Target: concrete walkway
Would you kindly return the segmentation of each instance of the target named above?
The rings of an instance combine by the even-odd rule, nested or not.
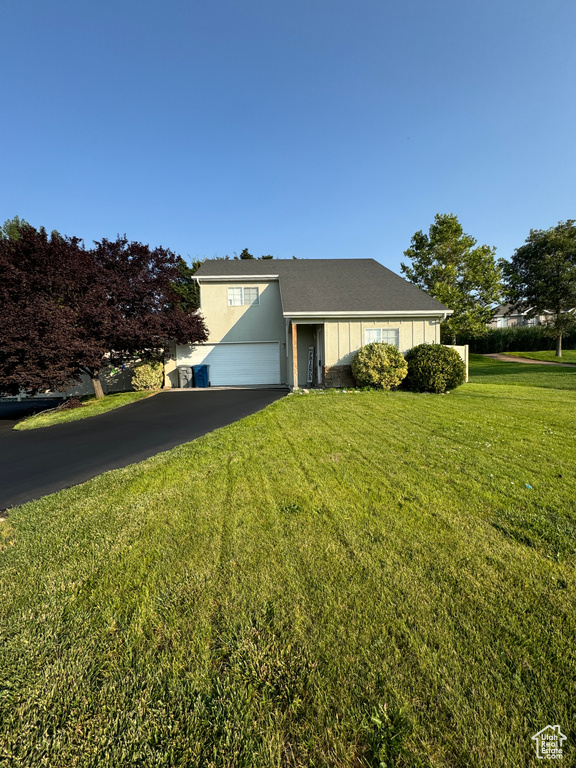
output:
[[[482,356],[506,362],[512,362],[528,364],[545,365],[576,368],[576,364],[566,363],[559,363],[547,361],[536,360],[528,358],[524,358],[498,353],[493,353],[489,354],[485,354]]]
[[[0,420],[0,511],[86,481],[106,471],[127,466],[191,440],[256,412],[288,394],[288,389],[210,390],[166,391],[151,397],[88,419],[27,431],[13,431],[14,420]]]

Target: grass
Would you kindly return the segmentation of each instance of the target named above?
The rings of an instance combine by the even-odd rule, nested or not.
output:
[[[568,416],[576,405],[570,370],[544,367],[546,374],[507,374],[507,364],[473,358],[472,382],[445,396],[391,393],[292,395],[235,424],[146,461],[13,510],[0,529],[0,764],[8,766],[196,766],[204,768],[276,766],[521,767],[535,764],[532,735],[546,725],[559,723],[566,736],[564,765],[574,765],[576,647],[575,567],[576,546],[574,422]]]
[[[559,363],[567,363],[576,364],[576,350],[563,350],[561,357],[556,357],[555,350],[541,350],[543,351],[529,352],[509,352],[504,354],[513,356],[526,358],[536,360]]]
[[[470,381],[476,383],[500,385],[511,387],[517,386],[576,391],[576,368],[560,367],[501,361],[479,355],[470,355]],[[503,395],[504,390],[496,390],[495,394]]]
[[[47,427],[57,424],[70,422],[95,416],[151,396],[156,393],[139,391],[135,392],[114,393],[106,395],[103,399],[98,400],[93,396],[81,398],[84,407],[59,411],[55,410],[41,412],[27,417],[18,422],[14,427],[15,430],[28,430]]]

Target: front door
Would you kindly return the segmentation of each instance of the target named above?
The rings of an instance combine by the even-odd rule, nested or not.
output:
[[[323,326],[319,325],[316,329],[315,337],[316,367],[316,382],[317,386],[322,386],[323,382],[323,361],[324,355],[323,351],[324,347],[323,340]]]

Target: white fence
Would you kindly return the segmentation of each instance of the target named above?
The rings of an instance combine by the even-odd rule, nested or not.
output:
[[[469,368],[469,345],[444,345],[452,348],[456,350],[464,362],[466,370],[466,382],[468,382]]]
[[[100,370],[100,379],[105,395],[112,392],[133,391],[131,381],[134,363],[129,363],[124,366],[112,367],[107,367]],[[93,387],[89,375],[82,375],[80,383],[74,383],[64,390],[58,391],[50,391],[39,393],[35,397],[44,399],[49,398],[55,398],[60,399],[64,396],[68,397],[76,396],[80,397],[93,394]],[[2,401],[21,401],[29,398],[24,394],[10,397],[2,397]]]

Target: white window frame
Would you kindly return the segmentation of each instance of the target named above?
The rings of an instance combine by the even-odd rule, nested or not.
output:
[[[227,290],[227,304],[229,307],[234,306],[243,306],[245,305],[256,306],[260,304],[259,298],[260,300],[259,288],[256,286],[248,286],[244,287],[240,286],[229,286]],[[256,296],[255,300],[250,300],[246,293],[256,291]]]
[[[242,288],[233,286],[235,287],[228,287],[227,294],[228,306],[241,306],[242,304],[243,295]],[[237,300],[239,297],[239,301]]]
[[[364,329],[364,343],[367,344],[377,342],[391,344],[395,346],[399,349],[399,328],[380,328],[368,327]],[[394,340],[390,341],[390,334],[394,334]],[[368,339],[369,336],[375,335],[377,338]]]

